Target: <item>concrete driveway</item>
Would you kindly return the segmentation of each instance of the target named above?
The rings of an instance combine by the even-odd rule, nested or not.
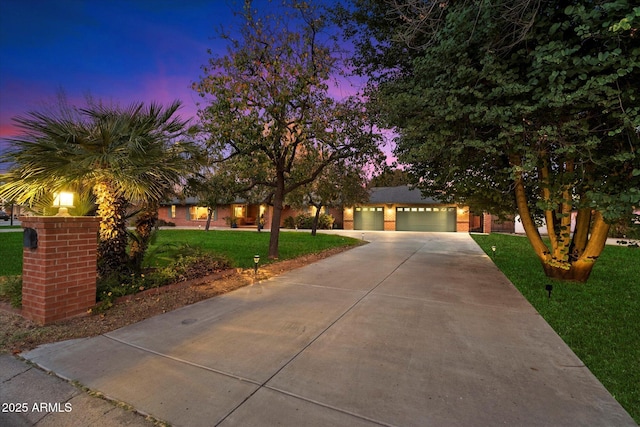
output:
[[[261,426],[265,425],[320,426],[483,426],[494,425],[544,426],[619,426],[636,424],[495,266],[467,234],[434,233],[365,232],[369,244],[269,280],[97,337],[46,345],[24,354],[25,358],[65,378],[75,381],[175,426]]]

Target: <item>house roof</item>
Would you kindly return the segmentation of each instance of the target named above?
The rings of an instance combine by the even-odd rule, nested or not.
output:
[[[382,203],[405,204],[434,204],[443,203],[438,200],[432,198],[428,198],[423,197],[420,191],[407,185],[391,187],[375,187],[371,189],[370,198],[368,203]]]
[[[161,205],[199,205],[200,201],[198,197],[187,197],[183,199],[175,198],[170,200],[162,202]],[[247,203],[245,199],[236,198],[232,204],[243,204]]]
[[[411,187],[407,185],[402,186],[388,187],[377,187],[371,188],[368,204],[441,204],[442,202],[436,199],[422,196],[420,190]],[[175,199],[162,203],[165,205],[199,205],[199,199],[195,197],[188,197],[184,199]],[[248,203],[244,200],[239,198],[233,202],[239,204]]]

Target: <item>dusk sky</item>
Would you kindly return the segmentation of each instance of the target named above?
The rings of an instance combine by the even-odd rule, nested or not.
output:
[[[157,101],[166,105],[176,98],[184,102],[180,114],[184,119],[196,116],[198,96],[189,87],[202,76],[201,66],[208,62],[207,49],[224,54],[226,47],[224,42],[216,37],[221,26],[227,27],[233,21],[232,11],[243,3],[239,0],[0,0],[0,139],[16,135],[17,130],[12,123],[12,118],[51,103],[62,90],[72,105],[82,105],[87,94],[94,98],[125,105],[135,101]],[[349,95],[357,90],[345,83],[341,88],[333,88],[332,92],[339,95]]]

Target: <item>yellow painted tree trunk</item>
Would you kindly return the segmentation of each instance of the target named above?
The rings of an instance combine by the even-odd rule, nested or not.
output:
[[[549,233],[550,247],[545,244],[532,217],[528,205],[522,178],[518,177],[515,183],[515,192],[517,208],[526,234],[536,254],[540,260],[546,276],[563,281],[587,282],[596,261],[604,248],[610,226],[604,220],[600,212],[589,209],[579,209],[576,221],[576,228],[571,238],[570,233],[570,220],[568,216],[561,218],[560,236],[556,235],[552,222],[554,212],[546,211],[545,216]]]
[[[127,246],[128,240],[126,225],[126,213],[127,201],[123,196],[119,195],[110,183],[103,182],[95,185],[93,189],[98,207],[97,215],[101,218],[99,233],[98,256],[98,272],[101,277],[105,277],[115,273],[120,273],[126,270],[128,266]]]

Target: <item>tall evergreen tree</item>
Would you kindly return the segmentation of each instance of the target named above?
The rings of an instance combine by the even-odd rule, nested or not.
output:
[[[586,281],[604,246],[610,223],[631,213],[640,203],[640,23],[640,8],[625,0],[571,1],[497,1],[430,2],[357,0],[355,10],[341,9],[339,16],[354,19],[348,33],[357,37],[359,49],[355,64],[375,79],[370,91],[388,126],[396,127],[399,135],[397,153],[401,161],[410,165],[410,171],[425,194],[447,197],[450,201],[477,204],[494,211],[517,209],[530,242],[548,276],[565,280]],[[546,244],[537,231],[536,220],[546,220],[550,243]],[[575,229],[571,229],[572,212],[577,212]]]

